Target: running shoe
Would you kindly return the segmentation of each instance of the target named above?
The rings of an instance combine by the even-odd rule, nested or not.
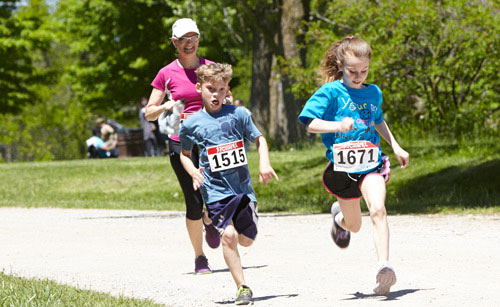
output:
[[[198,274],[208,274],[212,273],[212,272],[208,264],[208,260],[205,255],[201,255],[195,258],[195,273]]]
[[[386,264],[383,264],[379,269],[376,276],[376,285],[373,291],[377,294],[381,295],[385,295],[389,293],[391,286],[393,286],[396,282],[396,275],[394,270],[390,265]]]
[[[220,244],[220,235],[218,230],[214,227],[213,223],[207,224],[205,222],[204,218],[202,218],[205,230],[205,237],[206,241],[209,246],[210,247],[214,249],[218,247]]]
[[[331,236],[334,242],[337,246],[341,248],[345,248],[349,245],[350,241],[350,231],[348,231],[339,226],[335,220],[335,216],[339,213],[341,212],[340,206],[338,202],[337,201],[332,204],[331,208],[331,212],[333,220],[333,222],[331,230]]]
[[[251,303],[252,303],[252,298],[253,294],[251,290],[248,286],[244,285],[241,285],[238,289],[236,296],[235,303],[237,305],[247,305]]]

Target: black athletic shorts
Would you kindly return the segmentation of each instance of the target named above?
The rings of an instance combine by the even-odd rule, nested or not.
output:
[[[358,199],[362,197],[360,189],[361,184],[366,176],[374,174],[380,175],[384,177],[385,182],[388,182],[390,174],[390,164],[389,157],[383,154],[382,159],[382,163],[376,168],[370,172],[365,174],[358,174],[334,171],[332,161],[329,162],[323,174],[323,185],[329,193],[341,199]]]

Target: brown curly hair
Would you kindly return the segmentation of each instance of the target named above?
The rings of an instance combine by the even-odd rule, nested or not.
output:
[[[323,62],[321,72],[323,84],[324,83],[342,79],[343,74],[339,67],[337,62],[344,63],[346,55],[352,55],[359,58],[364,57],[371,59],[372,52],[370,46],[363,39],[355,37],[354,35],[348,35],[331,45],[331,46],[326,52],[323,57]]]
[[[232,67],[230,64],[220,63],[215,64],[208,64],[202,65],[196,69],[197,79],[198,83],[202,84],[207,81],[210,80],[229,82],[232,76]]]

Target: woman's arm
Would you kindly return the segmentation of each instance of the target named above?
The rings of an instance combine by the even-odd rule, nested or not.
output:
[[[167,101],[164,105],[161,104],[165,97],[165,92],[162,91],[156,88],[153,88],[147,106],[146,104],[145,116],[146,120],[151,121],[158,119],[158,117],[166,111],[171,111],[174,104],[174,101]]]

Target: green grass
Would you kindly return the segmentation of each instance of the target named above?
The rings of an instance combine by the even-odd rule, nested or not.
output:
[[[90,307],[107,306],[130,306],[139,307],[164,306],[156,304],[149,300],[142,300],[127,298],[122,296],[118,297],[114,297],[107,294],[74,288],[69,286],[60,285],[50,280],[28,279],[10,276],[0,272],[0,306],[61,306]]]
[[[0,206],[33,207],[92,208],[155,210],[184,210],[183,196],[167,157],[141,158],[18,163],[0,163]],[[487,213],[500,212],[500,146],[496,140],[478,140],[464,144],[453,141],[435,140],[417,140],[412,142],[400,142],[411,155],[410,166],[406,169],[400,169],[395,158],[384,143],[382,147],[391,157],[391,179],[387,186],[387,208],[390,214],[407,213]],[[318,144],[307,148],[283,151],[274,151],[270,153],[272,165],[281,179],[279,183],[272,181],[266,186],[258,183],[258,154],[254,149],[248,153],[250,169],[261,212],[294,212],[309,213],[328,212],[330,203],[335,199],[322,187],[321,176],[326,164],[323,145]]]

